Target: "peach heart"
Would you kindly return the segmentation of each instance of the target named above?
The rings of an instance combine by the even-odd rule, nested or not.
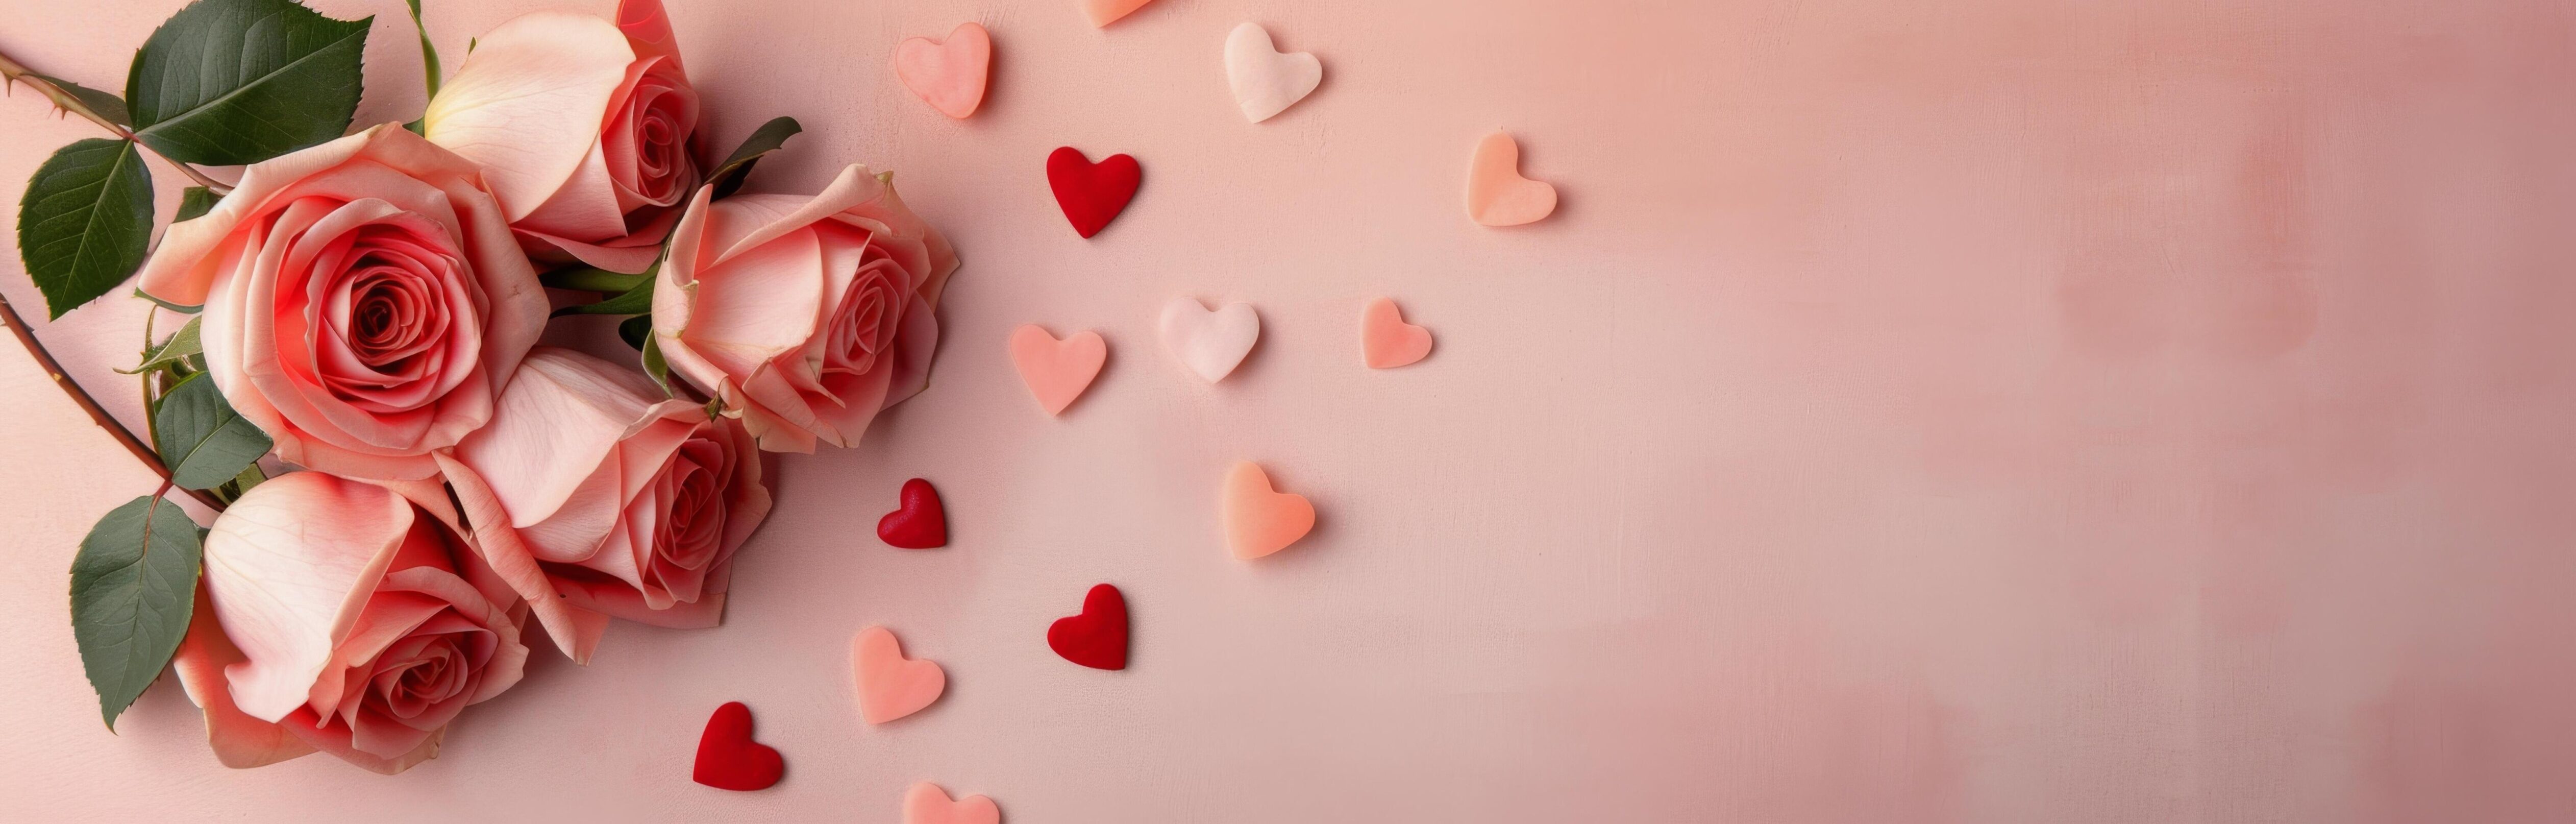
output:
[[[1375,369],[1389,369],[1408,365],[1423,359],[1432,349],[1433,337],[1427,328],[1407,323],[1403,318],[1400,310],[1392,300],[1382,297],[1371,300],[1365,307],[1361,327],[1362,348],[1366,366]]]
[[[913,714],[935,701],[943,693],[945,681],[944,670],[932,661],[907,659],[903,656],[899,642],[891,632],[881,626],[870,626],[860,631],[853,641],[853,667],[858,689],[858,701],[862,718],[869,724],[881,724]]]
[[[1110,23],[1122,18],[1153,0],[1080,0],[1081,8],[1095,27],[1104,27]]]
[[[1194,298],[1180,297],[1167,303],[1161,315],[1159,326],[1160,338],[1167,349],[1195,373],[1212,383],[1220,381],[1232,372],[1249,353],[1259,337],[1259,317],[1250,305],[1238,302],[1227,304],[1215,311],[1207,310]]]
[[[1031,393],[1049,415],[1057,415],[1084,392],[1104,365],[1107,352],[1105,341],[1095,332],[1086,330],[1060,341],[1037,325],[1023,325],[1012,333],[1008,347],[1014,364]]]
[[[1467,187],[1466,202],[1468,213],[1475,222],[1488,226],[1509,226],[1530,223],[1547,217],[1556,206],[1557,194],[1553,185],[1524,178],[1518,171],[1519,147],[1510,135],[1498,131],[1483,138],[1474,150]]]
[[[1275,49],[1271,35],[1257,23],[1245,22],[1233,29],[1224,45],[1224,61],[1231,90],[1248,122],[1258,123],[1272,117],[1301,100],[1316,89],[1322,77],[1320,61],[1310,53],[1280,53]]]
[[[1275,492],[1266,473],[1254,462],[1240,461],[1227,472],[1221,492],[1221,515],[1229,551],[1239,559],[1259,558],[1281,550],[1305,536],[1314,524],[1315,512],[1310,502],[1301,495]]]
[[[968,22],[956,26],[944,41],[922,37],[907,38],[900,43],[894,53],[894,72],[905,86],[945,115],[964,120],[977,110],[986,90],[991,54],[990,34],[978,23]]]
[[[943,789],[929,782],[918,782],[908,790],[904,801],[903,824],[999,824],[1000,815],[997,805],[988,797],[981,795],[971,795],[963,799],[952,800]]]

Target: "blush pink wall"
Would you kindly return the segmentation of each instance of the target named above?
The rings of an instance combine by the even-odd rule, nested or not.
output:
[[[175,684],[157,685],[110,735],[100,728],[65,619],[65,569],[87,524],[149,482],[15,352],[0,352],[0,629],[0,796],[28,820],[894,820],[902,787],[918,779],[995,797],[1011,822],[1205,821],[2248,822],[2576,821],[2576,436],[2576,154],[2576,14],[2563,2],[1629,0],[1620,2],[1162,0],[1104,31],[1083,24],[1072,0],[845,2],[669,0],[719,146],[780,113],[809,127],[752,186],[809,191],[848,161],[896,171],[908,199],[962,248],[934,384],[853,449],[784,460],[778,512],[742,556],[728,625],[694,633],[617,626],[591,668],[547,657],[523,686],[465,716],[439,760],[389,779],[316,757],[247,773],[218,767]],[[0,48],[45,71],[107,87],[175,0],[82,4],[8,0]],[[1324,513],[1307,543],[1257,565],[1227,558],[1212,523],[1218,473],[1236,458],[1258,459]],[[998,72],[983,113],[954,123],[911,98],[885,70],[892,43],[973,19],[993,30]],[[1152,342],[1155,308],[1179,294],[1255,303],[1265,335],[1241,373],[1213,389],[1188,376]],[[853,712],[845,644],[871,622],[949,668],[951,692],[918,718],[864,729]],[[1249,19],[1326,63],[1322,90],[1268,124],[1243,124],[1218,69],[1224,32]],[[1102,330],[1113,350],[1102,380],[1060,421],[1038,415],[1006,364],[1004,337],[1021,322]],[[1458,204],[1467,148],[1497,126],[1522,136],[1527,170],[1562,186],[1556,218],[1512,231],[1471,226]],[[1046,195],[1042,158],[1058,144],[1142,159],[1144,192],[1100,238],[1076,239]],[[685,780],[697,730],[716,703],[742,699],[791,766],[772,791],[726,794]],[[1119,675],[1076,669],[1046,652],[1043,627],[1103,579],[1125,587],[1137,616],[1135,667]],[[377,15],[364,120],[413,118],[419,71],[395,0],[314,0],[337,16]],[[76,372],[119,398],[141,305],[114,299],[42,328]],[[0,103],[0,207],[51,148],[94,131],[23,92]],[[1354,326],[1362,300],[1386,294],[1440,337],[1428,362],[1388,373],[1359,368]],[[914,474],[945,492],[958,539],[937,553],[889,551],[867,529]],[[453,66],[470,37],[527,8],[612,3],[430,0],[429,25]],[[33,302],[12,253],[0,289]]]

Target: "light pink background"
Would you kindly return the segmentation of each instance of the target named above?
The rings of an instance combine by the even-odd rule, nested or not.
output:
[[[908,199],[961,247],[934,384],[850,450],[784,459],[778,512],[742,555],[727,626],[689,633],[618,626],[588,669],[546,655],[523,686],[463,717],[440,759],[390,779],[318,757],[245,773],[217,766],[177,685],[157,685],[110,735],[100,727],[65,618],[67,561],[90,521],[151,483],[13,350],[1,352],[0,796],[21,820],[892,820],[910,781],[992,795],[1012,822],[1619,821],[1836,822],[2563,822],[2576,819],[2576,361],[2576,17],[2563,2],[1632,0],[1628,2],[1164,0],[1098,31],[1066,0],[670,3],[720,147],[782,113],[810,129],[754,178],[755,190],[811,190],[849,161],[895,171]],[[6,2],[0,47],[38,69],[112,89],[134,48],[180,1]],[[954,123],[909,96],[885,68],[893,43],[968,20],[991,28],[1000,57],[985,110]],[[1323,524],[1303,545],[1257,564],[1226,557],[1213,518],[1219,471],[1247,457],[1317,503]],[[1152,340],[1155,308],[1175,294],[1255,303],[1265,334],[1241,372],[1213,389],[1188,376]],[[865,729],[853,709],[846,643],[871,622],[949,668],[950,693],[919,717]],[[1249,18],[1327,66],[1321,91],[1270,123],[1242,123],[1219,71],[1224,32]],[[1106,374],[1061,420],[1039,415],[1008,367],[1003,340],[1021,322],[1102,330],[1113,348]],[[1511,231],[1472,226],[1459,205],[1467,148],[1497,126],[1522,136],[1527,171],[1563,187],[1555,218]],[[1142,159],[1144,192],[1098,239],[1076,239],[1047,197],[1042,158],[1058,144]],[[697,731],[716,703],[742,699],[791,766],[772,791],[721,793],[686,781]],[[1125,587],[1137,616],[1134,668],[1102,674],[1049,655],[1042,632],[1099,580]],[[41,329],[79,376],[124,405],[141,303],[115,298]],[[336,16],[377,15],[363,121],[416,117],[419,68],[396,0],[314,0]],[[22,91],[0,105],[0,207],[51,148],[96,131]],[[1358,308],[1383,294],[1439,335],[1428,362],[1388,373],[1358,366]],[[915,474],[946,494],[957,540],[938,552],[890,551],[869,528]],[[527,8],[612,2],[430,0],[430,28],[454,67],[470,37]],[[35,305],[13,252],[0,287]]]

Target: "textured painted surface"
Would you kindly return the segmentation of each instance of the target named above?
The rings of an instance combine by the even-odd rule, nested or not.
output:
[[[44,820],[127,820],[153,810],[218,820],[780,819],[892,821],[911,782],[993,796],[1013,821],[2535,822],[2576,820],[2576,435],[2576,154],[2576,14],[2563,2],[1614,2],[1162,0],[1099,30],[1069,0],[879,3],[670,0],[719,144],[780,113],[809,127],[752,188],[809,191],[852,160],[895,171],[908,200],[961,248],[932,389],[882,419],[861,448],[783,460],[778,513],[741,554],[729,624],[699,633],[617,626],[588,670],[544,659],[521,687],[465,716],[440,759],[391,780],[316,758],[244,773],[216,766],[176,685],[157,685],[111,736],[99,727],[64,615],[67,560],[90,520],[149,483],[18,355],[0,352],[0,629],[0,793]],[[174,0],[83,5],[8,0],[0,47],[38,69],[108,88]],[[973,19],[996,40],[992,93],[973,120],[949,121],[902,89],[886,66],[894,43]],[[1247,565],[1223,552],[1214,491],[1233,460],[1257,460],[1322,514],[1296,549]],[[1220,67],[1224,33],[1248,18],[1331,67],[1315,95],[1266,124],[1242,123]],[[861,725],[847,672],[850,634],[883,623],[949,670],[949,694],[914,718]],[[1235,375],[1211,388],[1155,344],[1155,310],[1177,295],[1258,305],[1263,339]],[[1024,322],[1107,335],[1109,367],[1062,419],[1037,413],[1004,354],[1009,331]],[[1525,170],[1565,194],[1554,218],[1510,231],[1473,226],[1460,205],[1468,149],[1497,127],[1522,139]],[[748,701],[790,766],[776,789],[731,795],[686,781],[700,723],[722,701]],[[1119,221],[1087,243],[1063,224],[1041,170],[1056,145],[1142,159],[1146,185]],[[1047,652],[1044,629],[1100,580],[1126,590],[1137,622],[1129,671],[1082,670]],[[79,374],[117,396],[142,306],[116,299],[41,330]],[[376,13],[366,120],[414,117],[417,73],[398,2],[315,0],[340,17]],[[0,105],[0,206],[51,148],[93,132],[21,92]],[[1359,367],[1354,318],[1380,294],[1441,336],[1429,360],[1387,373]],[[880,547],[867,529],[913,475],[939,484],[954,532],[945,550]],[[431,0],[430,25],[454,64],[470,36],[538,3]],[[33,300],[11,253],[0,289]]]

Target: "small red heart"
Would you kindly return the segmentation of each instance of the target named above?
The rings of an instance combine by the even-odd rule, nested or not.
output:
[[[1120,214],[1136,192],[1141,179],[1141,168],[1136,160],[1125,154],[1112,155],[1094,165],[1078,149],[1060,146],[1047,160],[1047,175],[1055,197],[1068,220],[1082,238],[1092,237]]]
[[[1078,665],[1107,670],[1121,670],[1126,666],[1129,642],[1129,617],[1121,591],[1109,584],[1101,583],[1089,590],[1081,614],[1057,619],[1048,632],[1048,645],[1060,656]]]
[[[904,482],[899,495],[899,508],[883,516],[877,527],[877,533],[882,541],[892,546],[909,549],[926,549],[944,546],[948,536],[943,505],[936,491],[925,479],[914,478]]]
[[[719,707],[710,718],[701,739],[694,768],[693,780],[701,784],[726,790],[749,791],[764,789],[775,784],[783,774],[783,760],[775,749],[751,740],[752,714],[742,702],[729,702]]]

